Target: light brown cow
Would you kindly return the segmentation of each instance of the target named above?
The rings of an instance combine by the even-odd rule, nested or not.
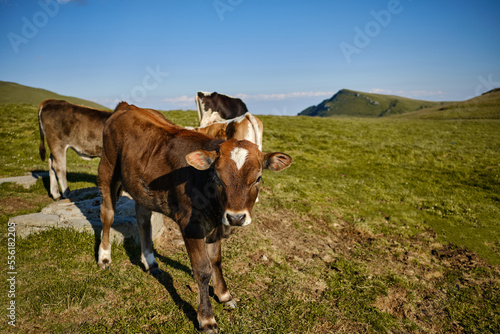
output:
[[[217,138],[228,139],[234,138],[240,140],[247,140],[255,144],[262,150],[263,126],[261,121],[251,113],[247,113],[243,115],[233,119],[218,123],[213,123],[204,127],[187,128],[213,136]]]
[[[46,151],[44,141],[45,136],[51,153],[49,159],[50,194],[55,199],[59,199],[61,195],[59,189],[57,181],[59,181],[63,197],[68,197],[70,191],[67,184],[66,173],[66,152],[68,148],[72,148],[78,155],[85,159],[89,159],[101,156],[102,144],[102,133],[104,124],[112,113],[95,109],[73,104],[63,100],[56,100],[51,99],[43,101],[40,105],[38,115],[40,135],[40,140],[39,153],[42,161],[45,161]]]
[[[175,220],[182,233],[198,287],[198,325],[204,332],[217,333],[218,329],[209,297],[209,281],[213,279],[214,291],[219,301],[234,308],[236,304],[228,289],[221,269],[221,239],[229,236],[233,227],[249,225],[252,220],[252,209],[259,191],[263,170],[280,171],[292,164],[292,158],[284,153],[262,153],[255,144],[245,140],[230,139],[226,141],[176,126],[155,110],[141,108],[121,102],[105,125],[103,136],[103,152],[98,172],[99,182],[103,198],[101,209],[103,233],[98,253],[98,265],[105,270],[111,262],[111,246],[109,240],[109,233],[119,192],[122,186],[136,202],[136,215],[142,247],[141,259],[146,269],[153,274],[159,273],[153,250],[150,219],[153,212],[159,212]]]

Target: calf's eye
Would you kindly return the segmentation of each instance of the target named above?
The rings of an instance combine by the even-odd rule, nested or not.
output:
[[[220,178],[219,178],[217,174],[215,174],[213,180],[214,178],[215,183],[219,186],[224,186],[224,184]]]

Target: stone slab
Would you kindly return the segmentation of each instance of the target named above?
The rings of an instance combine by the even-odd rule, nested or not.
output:
[[[92,233],[100,237],[102,229],[102,224],[100,218],[100,206],[102,202],[98,188],[87,188],[75,191],[70,194],[70,199],[56,201],[43,208],[40,213],[18,216],[12,218],[8,221],[16,224],[16,232],[18,236],[25,237],[33,233],[52,228],[72,228],[79,231]],[[135,203],[128,194],[124,193],[118,200],[116,207],[115,219],[111,227],[110,236],[111,240],[121,243],[128,238],[133,238],[137,244],[139,241],[138,231],[135,216]],[[153,240],[157,239],[164,230],[163,215],[157,213],[153,213],[152,220],[152,236]]]
[[[50,177],[48,172],[32,172],[28,174],[23,176],[13,177],[4,178],[0,178],[0,184],[10,182],[18,184],[24,187],[25,188],[29,188],[34,185],[35,185],[38,179],[46,177]]]

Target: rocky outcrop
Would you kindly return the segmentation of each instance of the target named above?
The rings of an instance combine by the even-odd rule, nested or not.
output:
[[[24,237],[37,232],[52,228],[72,228],[79,231],[92,233],[100,238],[102,228],[102,224],[100,218],[100,207],[102,200],[98,188],[88,188],[71,191],[70,198],[53,202],[46,207],[39,213],[24,215],[11,218],[8,223],[15,223],[17,236]],[[129,195],[124,193],[117,202],[114,222],[112,225],[110,235],[111,240],[118,242],[122,242],[128,238],[132,238],[139,244],[139,239],[135,215],[135,203]],[[164,228],[163,220],[165,217],[158,213],[153,213],[152,220],[152,236],[154,240],[160,236]]]

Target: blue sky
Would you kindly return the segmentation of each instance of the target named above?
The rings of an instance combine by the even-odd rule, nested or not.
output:
[[[500,85],[500,0],[460,1],[401,0],[363,1],[331,0],[162,0],[131,1],[125,0],[36,0],[30,1],[0,0],[0,80],[47,89],[58,93],[92,100],[112,108],[123,99],[140,106],[161,109],[195,109],[194,97],[197,90],[214,91],[243,98],[252,113],[261,114],[294,115],[310,105],[318,104],[342,88],[429,100],[448,101],[468,99]]]

